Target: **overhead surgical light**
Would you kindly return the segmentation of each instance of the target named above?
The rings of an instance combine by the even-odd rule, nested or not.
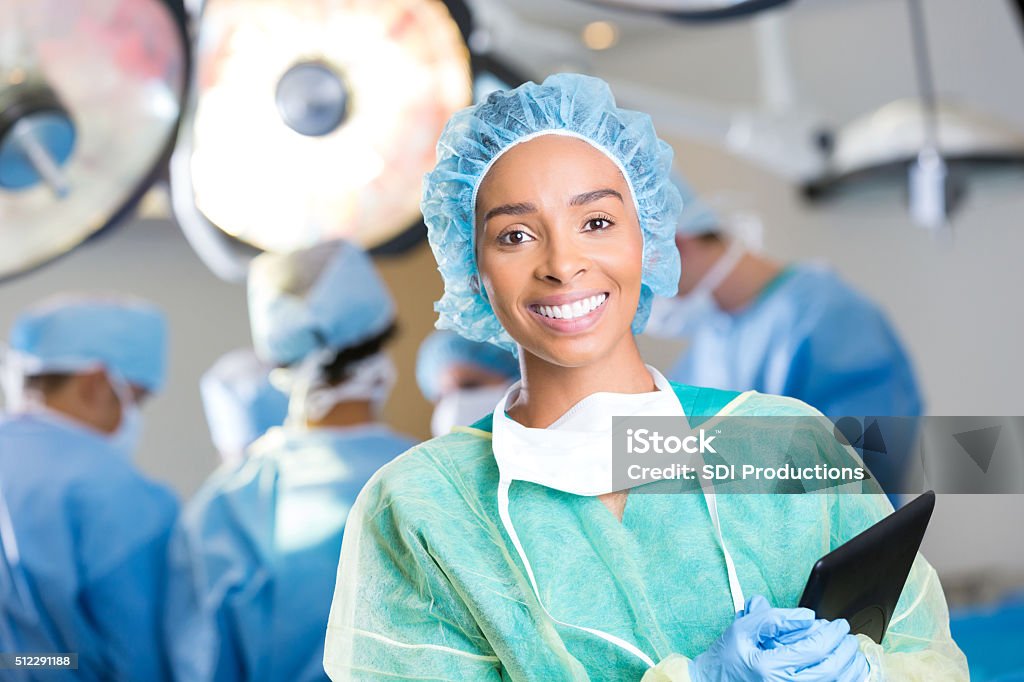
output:
[[[898,184],[905,187],[911,219],[919,225],[931,229],[946,228],[966,190],[964,182],[968,174],[981,169],[1006,168],[1024,169],[1024,133],[994,117],[953,102],[940,100],[935,92],[926,40],[923,10],[919,0],[908,0],[919,97],[897,100],[855,120],[841,128],[828,145],[830,154],[826,171],[804,184],[805,195],[813,201],[855,191],[873,184]]]
[[[182,107],[188,70],[188,48],[181,6],[160,0],[81,0],[71,3],[61,0],[0,0],[0,279],[29,270],[63,254],[123,217],[153,181],[172,143]]]
[[[705,21],[728,19],[749,15],[788,3],[791,0],[583,0],[590,4],[619,9],[664,15],[678,20]]]
[[[451,114],[472,102],[473,83],[467,39],[470,30],[468,12],[459,0],[263,0],[208,0],[199,7],[195,87],[171,168],[173,209],[186,235],[215,272],[229,279],[237,278],[241,265],[231,257],[240,250],[288,251],[343,236],[369,249],[384,248],[418,223],[422,176],[434,165],[436,140]]]
[[[893,101],[833,132],[798,93],[787,47],[784,12],[766,12],[753,21],[762,94],[759,108],[734,110],[719,104],[638,85],[632,80],[612,80],[613,91],[624,104],[650,113],[663,133],[681,137],[705,139],[799,185],[807,198],[815,201],[840,195],[856,197],[895,187],[905,190],[912,221],[934,230],[948,225],[966,191],[968,178],[993,171],[1017,183],[1024,173],[1024,132],[982,112],[937,97],[932,80],[920,0],[908,0],[919,97]],[[662,7],[671,1],[659,1],[639,4]]]
[[[808,183],[805,188],[812,198],[825,198],[877,176],[906,172],[909,166],[918,161],[922,150],[929,147],[929,128],[932,124],[919,98],[906,98],[886,104],[874,111],[852,121],[841,128],[832,143],[830,170],[822,177]],[[964,105],[948,102],[937,102],[935,112],[936,146],[945,162],[964,167],[993,167],[1024,164],[1024,133],[992,116],[984,114]]]

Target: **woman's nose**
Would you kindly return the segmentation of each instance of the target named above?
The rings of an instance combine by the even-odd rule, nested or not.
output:
[[[545,240],[544,256],[538,268],[538,276],[551,283],[560,284],[567,284],[587,271],[590,266],[590,260],[582,246],[572,235],[562,234],[552,236]]]

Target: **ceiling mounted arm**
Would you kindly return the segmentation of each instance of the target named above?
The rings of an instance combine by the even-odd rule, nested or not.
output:
[[[741,18],[787,4],[791,0],[580,0],[588,4],[611,8],[658,15],[681,21],[698,22],[720,21]]]

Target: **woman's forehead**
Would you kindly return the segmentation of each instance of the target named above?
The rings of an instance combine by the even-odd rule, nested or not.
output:
[[[484,177],[481,183],[477,209],[481,208],[479,199],[486,198],[487,203],[500,202],[510,199],[518,201],[526,197],[513,198],[509,195],[559,191],[570,196],[607,187],[619,189],[629,189],[619,167],[605,153],[583,139],[549,133],[514,146],[499,158]]]

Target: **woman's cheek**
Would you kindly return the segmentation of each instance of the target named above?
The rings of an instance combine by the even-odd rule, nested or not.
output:
[[[509,309],[503,294],[506,290],[501,281],[495,281],[492,277],[481,275],[481,283],[491,307],[499,321],[505,327],[509,321],[506,311]]]
[[[507,310],[513,307],[514,300],[520,295],[527,284],[528,277],[526,274],[529,270],[523,258],[502,257],[496,257],[488,261],[486,280],[489,284],[489,294],[497,301],[502,308]]]

